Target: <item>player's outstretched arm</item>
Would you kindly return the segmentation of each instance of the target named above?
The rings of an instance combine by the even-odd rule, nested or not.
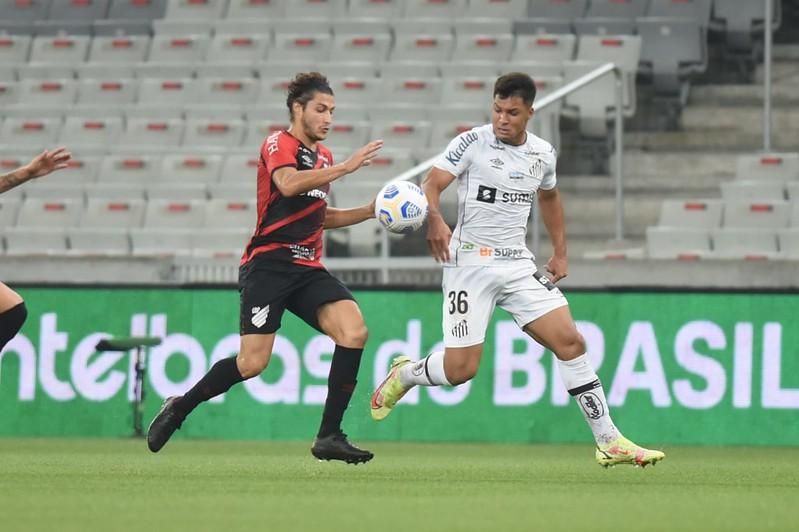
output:
[[[373,200],[371,204],[355,208],[345,209],[340,209],[329,207],[326,210],[323,228],[330,229],[351,226],[373,218],[375,218],[375,206]]]
[[[564,214],[557,187],[549,190],[538,189],[538,200],[541,215],[551,240],[554,252],[552,256],[545,267],[550,274],[553,282],[557,282],[568,275],[568,264],[566,244]]]
[[[369,143],[359,149],[344,162],[325,168],[299,171],[295,168],[287,167],[280,168],[275,171],[272,178],[281,194],[285,197],[295,196],[325,185],[355,171],[364,166],[368,166],[383,146],[383,140],[377,140]]]
[[[7,174],[0,175],[0,193],[7,191],[31,179],[42,177],[51,173],[56,170],[66,168],[72,155],[65,148],[61,147],[54,150],[46,150],[32,160],[26,165],[19,168]]]
[[[431,255],[437,262],[449,262],[449,246],[452,232],[440,213],[440,195],[455,179],[454,175],[444,170],[433,167],[424,178],[422,188],[428,200],[428,222],[427,243]]]

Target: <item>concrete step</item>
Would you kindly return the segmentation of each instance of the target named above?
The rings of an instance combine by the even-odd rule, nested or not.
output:
[[[696,86],[692,88],[689,101],[689,108],[694,105],[715,106],[761,106],[764,98],[764,88],[762,84],[750,84],[748,85],[716,85]],[[776,76],[772,79],[776,82],[772,85],[772,106],[777,107],[785,106],[787,107],[799,104],[799,65],[790,65],[797,80],[793,83],[777,82]]]
[[[799,44],[782,44],[773,46],[772,56],[775,61],[782,61],[799,60]]]
[[[667,180],[661,175],[640,175],[635,168],[627,164],[623,179],[624,195],[630,198],[656,198],[661,199],[690,197],[718,197],[721,183],[731,178],[731,176],[706,176],[700,180],[690,175],[672,174]],[[605,195],[610,198],[615,196],[615,175],[609,176],[599,176],[559,175],[558,180],[558,186],[561,192],[582,195]]]
[[[735,129],[705,130],[695,129],[683,131],[637,132],[625,134],[625,147],[629,149],[638,149],[652,151],[675,151],[679,150],[692,151],[726,151],[737,150],[748,151],[763,144],[762,127],[753,127],[742,131]],[[779,150],[797,150],[797,135],[795,131],[786,130],[772,127],[772,147]]]
[[[671,187],[666,183],[671,180],[677,180],[678,186],[692,185],[698,189],[707,189],[718,187],[720,183],[734,176],[736,168],[736,156],[738,152],[651,152],[640,150],[626,150],[624,158],[624,170],[629,177],[627,181],[631,185],[641,178],[650,183],[653,180],[662,181],[664,186]],[[610,162],[612,172],[615,165],[612,158]]]
[[[599,237],[580,237],[572,235],[568,233],[569,228],[567,225],[567,254],[571,263],[585,256],[586,253],[604,251],[615,249],[641,248],[645,246],[645,239],[636,237],[626,238],[622,245],[612,240]],[[539,266],[543,267],[552,255],[553,251],[550,243],[545,232],[541,237],[539,250],[533,250],[536,255],[536,261]]]
[[[691,105],[683,112],[682,121],[684,130],[701,130],[706,131],[713,130],[762,131],[762,125],[763,111],[762,106],[729,106]],[[799,109],[793,108],[774,109],[772,116],[772,123],[773,131],[799,131]]]
[[[596,194],[568,192],[564,191],[562,197],[567,230],[567,234],[582,237],[592,237],[608,239],[615,234],[615,224],[617,208],[615,199],[612,195],[604,193]],[[657,223],[662,199],[653,195],[647,197],[626,197],[624,201],[624,223],[625,233],[635,236],[642,236],[647,226]]]

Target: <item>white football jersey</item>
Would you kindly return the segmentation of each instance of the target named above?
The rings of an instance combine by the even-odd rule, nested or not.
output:
[[[434,166],[457,176],[458,208],[458,221],[450,243],[450,266],[473,265],[502,265],[515,260],[532,260],[533,256],[525,244],[527,222],[538,189],[550,190],[556,186],[556,153],[552,145],[528,131],[526,142],[518,147],[503,143],[496,138],[491,123],[467,131],[454,138]]]

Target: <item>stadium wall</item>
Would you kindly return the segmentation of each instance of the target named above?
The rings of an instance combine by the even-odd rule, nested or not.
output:
[[[795,327],[799,294],[731,293],[579,292],[569,294],[572,310],[603,382],[617,423],[631,438],[652,444],[710,444],[799,445],[799,352],[799,330]],[[95,353],[96,342],[110,335],[154,335],[165,339],[161,346],[150,350],[146,383],[145,424],[157,410],[163,397],[184,392],[215,360],[235,354],[238,347],[238,294],[232,289],[124,288],[44,288],[21,289],[31,311],[25,327],[0,356],[0,435],[118,437],[132,433],[133,358],[127,353]],[[589,442],[591,437],[577,409],[562,387],[550,355],[520,332],[508,315],[497,310],[489,327],[482,369],[474,381],[457,388],[418,388],[409,393],[393,416],[379,425],[369,419],[369,395],[395,354],[418,358],[437,346],[441,336],[441,295],[433,291],[357,291],[371,333],[361,370],[359,385],[344,428],[358,440],[549,442]],[[197,411],[179,433],[179,437],[288,440],[312,438],[320,418],[332,348],[330,341],[287,313],[275,347],[272,363],[262,378],[252,379]]]

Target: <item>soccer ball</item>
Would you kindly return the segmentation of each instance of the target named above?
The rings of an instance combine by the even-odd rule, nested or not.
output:
[[[385,185],[378,194],[375,203],[375,215],[382,226],[387,230],[394,233],[408,233],[420,228],[427,216],[428,202],[422,190],[416,185],[406,180]]]

